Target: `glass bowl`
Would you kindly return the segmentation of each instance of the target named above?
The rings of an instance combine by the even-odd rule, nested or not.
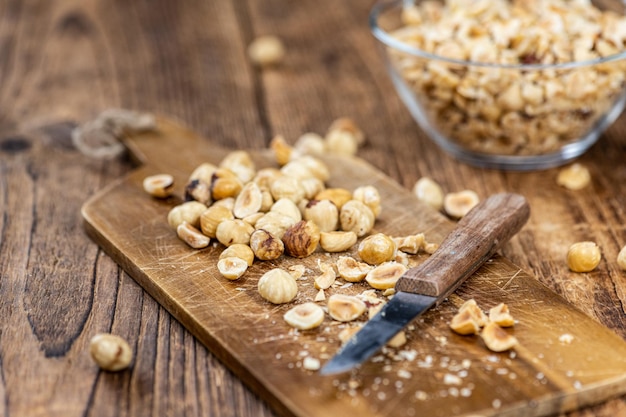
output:
[[[373,34],[380,42],[390,76],[399,95],[418,124],[437,145],[460,160],[476,166],[512,170],[536,170],[562,165],[581,155],[595,143],[606,128],[620,116],[626,101],[626,20],[622,0],[456,0],[403,0],[375,4],[370,14],[370,24]]]

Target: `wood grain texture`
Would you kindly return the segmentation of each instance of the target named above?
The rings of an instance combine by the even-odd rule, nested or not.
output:
[[[70,142],[71,127],[91,119],[105,108],[119,107],[156,112],[177,118],[211,141],[227,148],[264,148],[274,134],[281,133],[290,141],[307,130],[323,133],[335,117],[352,116],[367,134],[367,142],[358,155],[409,189],[420,176],[430,175],[448,191],[475,189],[481,197],[500,191],[516,192],[528,197],[533,213],[528,225],[503,250],[504,255],[593,318],[625,338],[626,275],[614,263],[618,251],[626,242],[626,141],[626,122],[623,116],[581,160],[592,171],[592,186],[573,193],[555,185],[556,169],[531,173],[508,173],[477,169],[458,163],[433,146],[415,124],[394,93],[365,22],[370,4],[356,0],[245,1],[81,0],[0,0],[0,255],[0,415],[57,416],[270,416],[275,414],[249,390],[84,234],[79,208],[89,198],[136,167],[129,160],[95,161],[79,155]],[[89,337],[100,331],[113,331],[131,340],[136,356],[132,370],[118,374],[99,373],[86,354]],[[284,38],[289,52],[283,67],[258,72],[246,60],[245,47],[254,36],[271,32]],[[604,251],[599,268],[588,274],[570,273],[563,259],[569,243],[594,239]],[[568,417],[626,416],[624,397],[568,414]]]
[[[519,417],[542,416],[601,401],[626,391],[626,343],[506,260],[497,257],[478,270],[465,285],[465,299],[476,298],[486,309],[505,301],[520,322],[513,331],[520,344],[513,355],[491,353],[478,338],[457,337],[447,326],[463,298],[444,303],[414,321],[407,332],[409,342],[400,349],[387,349],[353,373],[331,378],[302,368],[306,356],[324,361],[339,349],[339,331],[351,326],[328,319],[316,330],[298,332],[289,327],[281,316],[294,305],[314,300],[317,293],[312,281],[320,273],[319,262],[332,262],[344,254],[315,253],[301,260],[285,256],[273,261],[257,262],[236,282],[223,279],[216,267],[223,246],[218,243],[202,250],[193,250],[180,240],[166,221],[168,211],[182,200],[186,180],[195,167],[206,161],[217,165],[229,151],[209,145],[190,130],[160,117],[155,131],[127,137],[125,141],[145,164],[126,178],[102,190],[82,206],[88,234],[181,323],[282,416],[319,417],[329,414],[380,417],[387,415],[412,416],[417,410],[430,416],[474,415]],[[481,266],[500,240],[504,242],[524,225],[530,211],[523,197],[511,193],[493,196],[483,202],[487,214],[475,210],[462,219],[454,232],[452,223],[419,201],[413,194],[357,158],[323,156],[332,176],[326,185],[352,190],[361,185],[370,184],[379,189],[383,208],[372,233],[382,232],[393,237],[423,232],[429,241],[442,242],[442,249],[427,260],[424,254],[410,260],[411,265],[434,264],[454,278],[459,275],[454,264]],[[262,299],[256,287],[260,277],[271,268],[305,265],[305,273],[298,281],[298,294],[294,302],[277,306]],[[177,185],[172,199],[156,200],[146,194],[142,186],[144,177],[161,172],[173,173]],[[326,298],[336,293],[358,295],[372,287],[365,283],[342,285],[326,290]],[[270,152],[262,151],[252,154],[257,168],[276,167]],[[574,339],[570,344],[561,340],[565,333]],[[489,215],[500,218],[500,222],[488,222]],[[453,387],[445,379],[458,377]],[[401,360],[402,355],[415,355],[413,359]],[[428,267],[425,273],[440,273]],[[447,260],[442,266],[437,257]],[[544,317],[559,317],[556,322]]]

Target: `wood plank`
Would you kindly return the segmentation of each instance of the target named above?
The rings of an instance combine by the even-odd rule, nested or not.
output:
[[[309,271],[301,283],[296,303],[312,300],[317,292],[312,285],[318,259],[328,260],[323,253],[301,260],[286,258],[278,262],[256,263],[241,279],[233,282],[222,279],[215,267],[220,245],[197,251],[187,248],[168,226],[164,218],[177,199],[162,201],[149,198],[140,186],[146,175],[167,171],[177,178],[179,196],[189,172],[203,161],[217,163],[228,151],[210,145],[187,129],[161,118],[158,132],[129,137],[128,144],[145,164],[120,182],[108,187],[85,204],[83,214],[89,234],[162,305],[282,416],[320,416],[329,414],[375,416],[389,415],[410,416],[419,411],[435,416],[474,414],[501,416],[537,416],[566,411],[623,393],[626,388],[626,342],[591,319],[504,258],[498,256],[484,266],[450,300],[412,324],[408,344],[399,351],[390,350],[364,365],[358,372],[343,377],[324,377],[301,368],[304,355],[326,360],[339,346],[337,333],[345,326],[327,320],[318,331],[294,332],[282,321],[282,315],[291,305],[274,306],[262,300],[255,288],[260,275],[276,265],[303,263]],[[411,193],[359,159],[324,156],[333,176],[329,185],[351,189],[368,183],[377,186],[384,200],[383,213],[374,230],[397,236],[411,232],[424,232],[429,239],[438,243],[454,226],[440,214],[419,203]],[[519,321],[513,332],[522,345],[513,355],[489,353],[478,338],[456,336],[446,326],[463,299],[474,298],[486,308],[505,301]],[[256,152],[257,167],[271,164],[271,157],[265,152]],[[330,290],[356,294],[365,289],[364,284]],[[415,360],[393,360],[403,352],[415,352]],[[446,374],[459,376],[459,385],[446,383]],[[571,344],[561,341],[564,333],[573,336]],[[405,371],[413,377],[404,379]]]

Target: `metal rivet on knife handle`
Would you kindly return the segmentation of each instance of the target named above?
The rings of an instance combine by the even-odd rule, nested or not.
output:
[[[525,198],[519,195],[507,193],[494,195],[483,201],[458,222],[458,227],[443,242],[435,253],[421,266],[410,270],[400,278],[395,287],[397,291],[401,291],[438,297],[446,296],[453,292],[465,279],[474,272],[498,250],[502,243],[506,242],[522,228],[529,216],[530,210]]]

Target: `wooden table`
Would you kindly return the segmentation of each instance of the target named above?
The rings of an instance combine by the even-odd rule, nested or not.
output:
[[[580,191],[568,191],[555,184],[557,169],[526,173],[503,172],[473,168],[451,158],[430,144],[394,93],[366,24],[370,2],[321,0],[257,2],[204,1],[0,0],[0,332],[0,414],[19,416],[147,415],[164,416],[273,416],[272,412],[85,235],[79,208],[94,193],[135,168],[129,160],[97,161],[80,154],[71,143],[70,130],[108,108],[116,107],[152,112],[177,118],[215,143],[229,148],[263,148],[280,132],[290,142],[306,131],[323,133],[337,116],[351,116],[367,134],[367,143],[358,154],[409,189],[420,176],[431,176],[448,191],[474,189],[482,198],[497,191],[513,191],[527,196],[533,211],[529,224],[506,247],[503,254],[603,324],[625,338],[626,274],[616,264],[617,253],[626,242],[626,118],[622,117],[581,160],[592,171],[592,185]],[[100,331],[117,333],[130,341],[136,355],[133,369],[119,373],[101,373],[88,356],[88,339]],[[247,62],[246,46],[256,35],[278,34],[289,48],[285,62],[276,69],[258,71]],[[564,257],[570,243],[593,239],[603,250],[603,262],[590,274],[570,273]],[[625,397],[569,414],[573,416],[626,416]]]

